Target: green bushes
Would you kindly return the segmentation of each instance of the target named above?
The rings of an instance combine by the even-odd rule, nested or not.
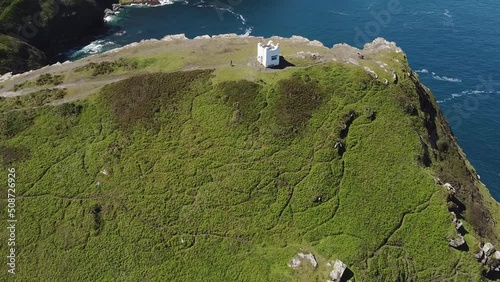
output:
[[[47,74],[43,74],[39,76],[35,82],[35,83],[38,86],[51,85],[58,85],[63,83],[64,77],[63,75],[55,75],[48,73]]]
[[[45,89],[37,91],[27,95],[3,98],[0,99],[0,110],[5,110],[3,111],[25,108],[38,107],[43,106],[51,102],[62,99],[67,95],[66,89],[58,89]]]
[[[124,70],[128,71],[137,69],[139,64],[135,61],[128,60],[123,58],[115,61],[106,61],[98,63],[92,62],[82,67],[76,68],[74,72],[91,71],[91,76],[97,76],[110,74],[116,71],[120,70]]]
[[[28,81],[26,81],[24,82],[19,84],[15,84],[13,88],[14,91],[17,91],[21,89],[27,85],[28,85]]]
[[[56,111],[63,117],[77,116],[82,112],[83,106],[81,105],[77,105],[73,103],[64,103],[56,108]]]
[[[48,73],[40,75],[36,80],[30,80],[19,84],[15,84],[13,88],[14,92],[24,88],[30,87],[51,86],[56,86],[62,84],[64,81],[64,75],[60,74],[53,74]]]
[[[238,81],[228,81],[220,83],[218,87],[223,99],[227,101],[227,105],[234,109],[233,123],[236,124],[242,123],[248,125],[255,122],[259,117],[259,112],[265,105],[264,96],[260,93],[259,93],[262,87],[259,84],[245,80]]]
[[[0,113],[0,138],[4,139],[11,138],[31,126],[33,122],[35,116],[33,111],[15,111],[7,113]]]
[[[210,70],[199,70],[197,71],[168,73],[159,73],[140,75],[107,86],[103,91],[103,98],[109,107],[116,121],[123,128],[127,128],[141,121],[144,126],[154,122],[154,116],[162,110],[174,112],[176,108],[176,104],[181,93],[189,92],[191,84],[198,80],[207,80],[212,71]]]
[[[278,81],[279,98],[276,110],[276,114],[279,121],[285,126],[297,129],[304,125],[304,124],[311,116],[313,111],[321,104],[323,95],[317,85],[314,81],[305,82],[301,78],[293,77],[294,78]]]

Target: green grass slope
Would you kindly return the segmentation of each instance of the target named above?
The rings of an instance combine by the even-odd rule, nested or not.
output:
[[[398,83],[384,84],[359,66],[334,62],[273,72],[252,72],[252,79],[241,79],[238,68],[208,68],[179,72],[143,72],[121,81],[107,85],[96,94],[80,102],[41,107],[44,101],[53,101],[56,94],[44,91],[45,98],[6,98],[0,105],[0,150],[4,174],[0,178],[5,183],[9,166],[17,169],[17,281],[326,281],[331,270],[325,263],[338,258],[346,263],[352,273],[351,281],[481,281],[483,268],[473,257],[478,242],[485,240],[496,243],[498,232],[490,222],[498,219],[498,208],[475,177],[429,92],[414,75],[407,76],[407,64],[403,54],[389,53],[399,77]],[[448,240],[457,236],[449,210],[453,204],[447,190],[435,182],[436,177],[457,187],[456,201],[467,207],[462,213],[469,250],[458,250],[448,246]],[[291,269],[287,265],[298,251],[313,252],[319,263],[318,268]],[[0,232],[0,242],[7,242],[8,232]],[[1,271],[0,280],[12,278],[6,271]],[[6,191],[2,189],[2,206],[6,204]],[[7,254],[7,245],[1,244],[1,254]],[[138,68],[146,67],[139,58]],[[7,213],[1,212],[3,223]]]

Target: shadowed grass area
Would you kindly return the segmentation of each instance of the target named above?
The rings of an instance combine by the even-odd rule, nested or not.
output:
[[[260,112],[266,104],[264,95],[260,93],[262,86],[256,83],[245,80],[240,80],[238,81],[226,81],[222,82],[218,85],[220,93],[223,95],[222,99],[227,100],[228,105],[234,108],[232,120],[234,124],[238,124],[243,123],[247,125],[251,124],[257,121],[260,116]]]
[[[7,113],[0,113],[0,135],[2,139],[11,138],[17,134],[30,127],[33,123],[34,119],[36,115],[34,111],[30,110],[24,111],[15,111]]]
[[[283,123],[286,126],[290,126],[296,128],[302,126],[311,116],[313,112],[321,103],[322,96],[319,89],[315,81],[303,81],[299,78],[292,78],[280,81],[278,85],[279,93],[279,98],[276,113],[279,121]]]
[[[119,83],[111,84],[103,89],[103,96],[110,109],[119,125],[123,128],[127,128],[139,122],[145,125],[152,122],[155,114],[162,108],[168,111],[174,111],[180,94],[189,92],[191,86],[196,80],[207,79],[212,71],[210,70],[199,70],[199,71],[151,74],[135,76]]]
[[[136,61],[122,58],[115,61],[106,61],[97,63],[93,62],[87,64],[81,67],[76,68],[73,72],[90,72],[92,77],[96,77],[97,76],[110,74],[121,70],[124,71],[131,71],[139,68],[140,67],[144,67],[144,65],[139,65]]]
[[[2,163],[4,167],[10,166],[11,164],[19,162],[24,161],[29,158],[30,154],[30,151],[24,148],[6,147],[0,147],[0,155],[2,159]]]

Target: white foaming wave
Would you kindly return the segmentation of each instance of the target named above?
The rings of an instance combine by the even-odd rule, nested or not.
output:
[[[225,7],[219,7],[213,4],[208,4],[204,1],[202,0],[198,2],[193,4],[193,6],[195,6],[199,8],[213,8],[219,11],[224,12],[228,12],[234,16],[241,21],[242,24],[245,25],[247,24],[247,19],[241,14],[235,12],[233,8],[234,7],[229,6]]]
[[[176,1],[168,0],[159,0],[158,2],[162,5],[167,5],[172,4]]]
[[[243,24],[245,25],[246,23],[246,19],[240,14],[239,13],[239,17]]]
[[[417,73],[425,73],[426,74],[430,72],[428,70],[424,68],[425,69],[419,70],[414,71]]]
[[[113,34],[116,36],[122,36],[127,33],[126,30],[121,30],[123,31],[119,31]]]
[[[193,4],[191,5],[201,8],[215,8],[214,4],[208,4],[203,0],[200,1]]]
[[[441,104],[449,101],[453,98],[446,98],[442,100],[437,100],[436,102],[439,104]]]
[[[413,16],[420,15],[429,15],[434,14],[434,11],[415,11],[411,13]]]
[[[475,95],[488,93],[486,91],[478,90],[466,90],[459,93],[455,93],[451,94],[452,99],[453,98],[457,98],[466,95]]]
[[[435,72],[431,72],[427,69],[423,68],[423,69],[414,71],[415,73],[428,74],[430,73],[432,78],[436,80],[449,82],[456,83],[461,83],[462,81],[461,79],[457,78],[450,77],[437,75]]]
[[[114,45],[114,43],[110,41],[98,40],[92,42],[76,52],[76,53],[95,54],[96,54],[102,51],[105,46]]]
[[[127,7],[141,8],[146,7],[159,7],[161,6],[174,4],[176,2],[186,2],[184,3],[188,2],[183,0],[184,1],[166,0],[158,0],[159,4],[155,5],[152,5],[140,3],[132,3],[127,5]]]
[[[436,101],[439,103],[444,103],[449,101],[455,99],[465,96],[473,95],[492,94],[500,94],[500,91],[487,91],[475,89],[471,89],[469,90],[465,90],[458,93],[454,93],[450,95],[451,97]]]
[[[335,14],[345,16],[349,16],[349,15],[348,13],[332,10],[328,11],[333,14]]]
[[[251,35],[253,28],[254,27],[248,27],[245,31],[245,33],[241,35],[238,36],[240,37],[249,37]]]
[[[212,6],[216,9],[220,11],[223,11],[231,13],[234,16],[238,19],[240,20],[243,25],[246,25],[247,20],[246,19],[243,15],[235,12],[231,7],[229,8],[221,8]]]
[[[456,83],[461,83],[462,81],[461,79],[457,78],[451,78],[446,76],[442,76],[436,75],[433,71],[432,73],[432,78],[436,80],[451,82]]]
[[[452,30],[456,32],[455,27],[453,16],[451,12],[449,10],[445,9],[445,12],[443,14],[445,17],[443,24],[443,25],[447,27],[451,27]]]
[[[120,11],[115,11],[114,14],[106,16],[103,20],[106,22],[111,22],[115,20],[116,20],[117,17],[120,13]]]

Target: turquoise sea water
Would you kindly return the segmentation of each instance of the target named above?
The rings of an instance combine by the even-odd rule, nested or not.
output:
[[[183,33],[190,38],[206,34],[236,33],[242,35],[268,36],[277,35],[286,37],[297,35],[321,41],[328,47],[343,42],[360,47],[367,41],[379,36],[395,42],[407,53],[412,68],[419,73],[421,80],[431,88],[468,157],[496,199],[500,201],[500,119],[497,115],[500,107],[500,60],[497,52],[500,48],[500,3],[493,0],[444,0],[438,1],[358,0],[344,1],[322,0],[311,1],[287,0],[254,0],[202,1],[197,0],[177,2],[159,7],[132,7],[122,10],[119,15],[109,22],[110,32],[87,46],[72,50],[66,55],[71,59],[77,59],[97,52],[101,52],[145,39],[160,38],[166,35]]]

